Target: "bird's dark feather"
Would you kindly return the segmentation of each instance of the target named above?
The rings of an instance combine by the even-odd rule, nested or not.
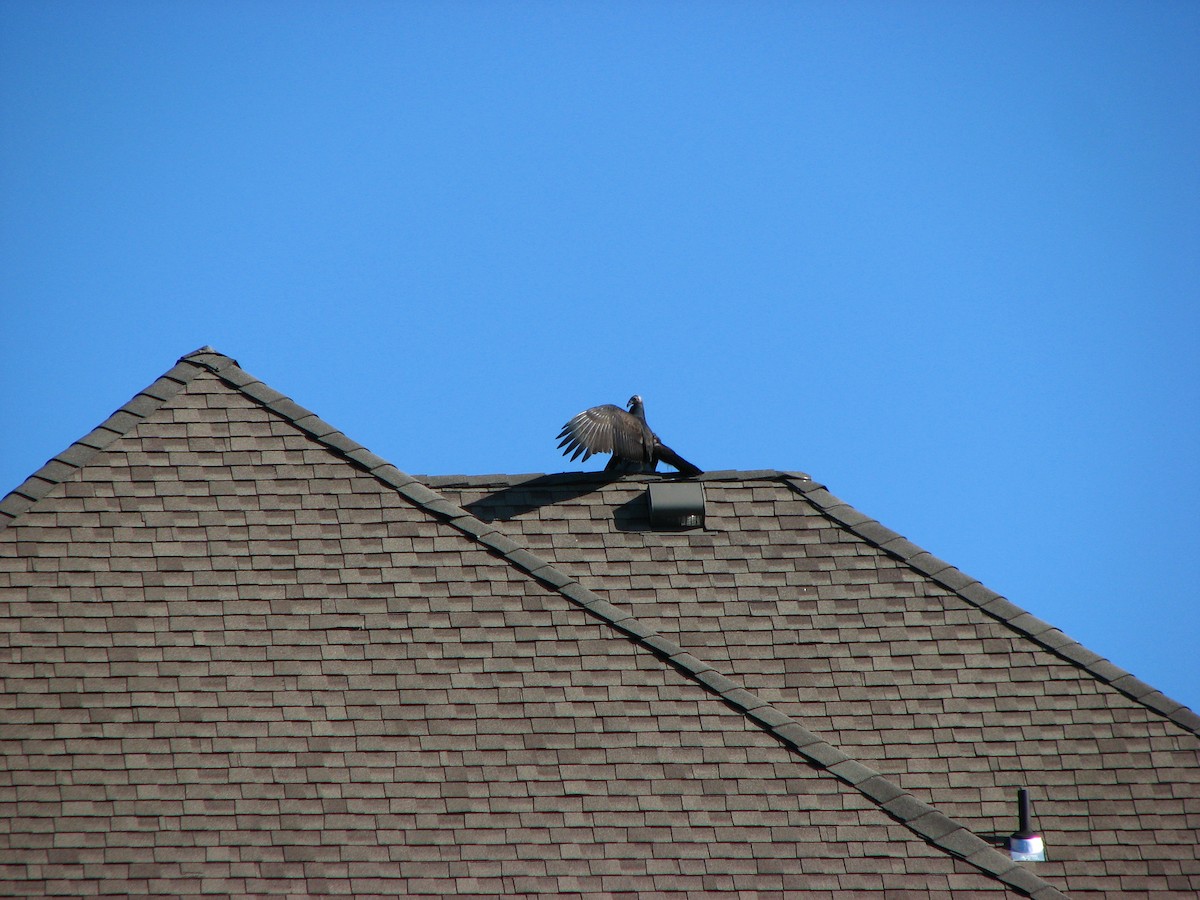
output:
[[[558,448],[573,461],[581,456],[583,462],[596,453],[611,453],[612,457],[605,469],[609,471],[654,471],[660,459],[687,476],[701,475],[702,470],[688,462],[662,443],[646,423],[641,398],[635,395],[630,401],[630,412],[612,404],[603,404],[580,412],[568,421],[557,436]]]

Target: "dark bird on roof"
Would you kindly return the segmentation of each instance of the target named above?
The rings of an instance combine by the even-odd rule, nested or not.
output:
[[[572,461],[582,455],[584,462],[594,453],[608,453],[612,455],[604,471],[640,473],[655,471],[659,460],[672,466],[686,476],[702,475],[702,470],[685,460],[663,443],[647,425],[641,395],[633,395],[628,402],[628,412],[613,404],[599,405],[583,411],[568,421],[558,436],[564,456],[570,452]]]

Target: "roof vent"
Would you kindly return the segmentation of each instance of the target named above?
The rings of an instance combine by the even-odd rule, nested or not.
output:
[[[1018,792],[1019,822],[1018,830],[1009,839],[1010,856],[1015,861],[1041,862],[1045,860],[1045,851],[1043,838],[1032,830],[1030,823],[1030,815],[1029,792],[1022,787]]]
[[[649,518],[652,527],[686,529],[703,527],[705,519],[705,496],[703,484],[693,481],[683,482],[656,482],[648,485]]]

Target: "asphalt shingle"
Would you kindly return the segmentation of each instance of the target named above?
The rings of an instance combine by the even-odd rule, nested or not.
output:
[[[645,477],[599,482],[587,475],[413,480],[207,347],[190,355],[104,424],[108,434],[60,454],[36,503],[15,493],[0,502],[0,613],[5,708],[0,803],[10,824],[0,844],[19,863],[0,868],[6,893],[423,893],[722,894],[792,890],[807,896],[1056,896],[1060,890],[1134,896],[1195,887],[1196,720],[1120,670],[1089,659],[1063,636],[841,502],[798,473],[717,473],[706,476],[708,531],[653,532],[643,524]],[[1011,830],[1013,785],[1031,777],[1053,861],[1023,869],[981,838]]]
[[[771,472],[751,484],[738,473],[713,473],[705,477],[710,532],[676,535],[613,525],[610,511],[630,502],[648,478],[596,482],[592,492],[579,493],[577,480],[555,492],[550,476],[537,476],[540,504],[508,505],[515,491],[510,478],[503,489],[482,479],[434,478],[429,482],[471,511],[532,542],[549,537],[538,550],[651,626],[833,744],[824,757],[829,766],[843,750],[979,835],[1014,831],[1016,787],[1031,787],[1040,826],[1050,845],[1050,860],[1030,869],[1068,892],[1097,890],[1110,896],[1146,896],[1178,890],[1168,871],[1180,854],[1196,867],[1197,825],[1173,833],[1158,830],[1154,785],[1165,779],[1177,796],[1200,797],[1200,749],[1193,714],[971,578],[854,511],[819,486]],[[1132,854],[1140,883],[1132,894],[1130,873],[1108,879],[1095,873],[1097,859]],[[1138,754],[1115,754],[1092,736],[1117,727]],[[1138,785],[1139,792],[1114,793],[1113,784]],[[773,496],[774,513],[761,505]],[[625,578],[644,579],[630,589]]]

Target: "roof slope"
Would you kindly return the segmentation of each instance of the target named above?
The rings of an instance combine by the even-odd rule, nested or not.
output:
[[[704,531],[649,531],[641,505],[647,478],[610,481],[593,476],[451,477],[429,479],[433,486],[480,517],[499,523],[595,591],[728,674],[783,712],[984,837],[1012,833],[1015,789],[1029,786],[1050,858],[1036,872],[1072,895],[1143,896],[1200,893],[1200,718],[974,581],[842,503],[805,476],[780,472],[714,473],[704,476],[708,515]]]
[[[773,658],[731,651],[729,638],[689,644],[694,628],[671,627],[671,613],[645,607],[650,596],[687,608],[688,591],[746,568],[721,590],[742,594],[744,625],[717,631],[771,645],[752,594],[777,587],[757,556],[717,555],[716,535],[695,534],[701,554],[641,533],[652,568],[635,573],[634,531],[605,533],[585,502],[565,502],[563,513],[591,525],[572,533],[536,506],[496,527],[448,502],[211,351],[197,351],[0,503],[0,622],[3,628],[0,799],[8,826],[0,875],[6,893],[455,894],[790,891],[805,896],[1058,894],[1053,886],[935,808],[915,788],[909,792],[801,726],[839,723],[836,708],[811,719],[796,686],[758,677],[742,660]],[[601,573],[570,557],[571,541],[590,530],[613,551]],[[1153,888],[1180,889],[1194,868],[1177,852],[1172,872],[1158,856]],[[1160,795],[1195,818],[1194,784],[1171,782]],[[750,531],[781,532],[765,519]]]

